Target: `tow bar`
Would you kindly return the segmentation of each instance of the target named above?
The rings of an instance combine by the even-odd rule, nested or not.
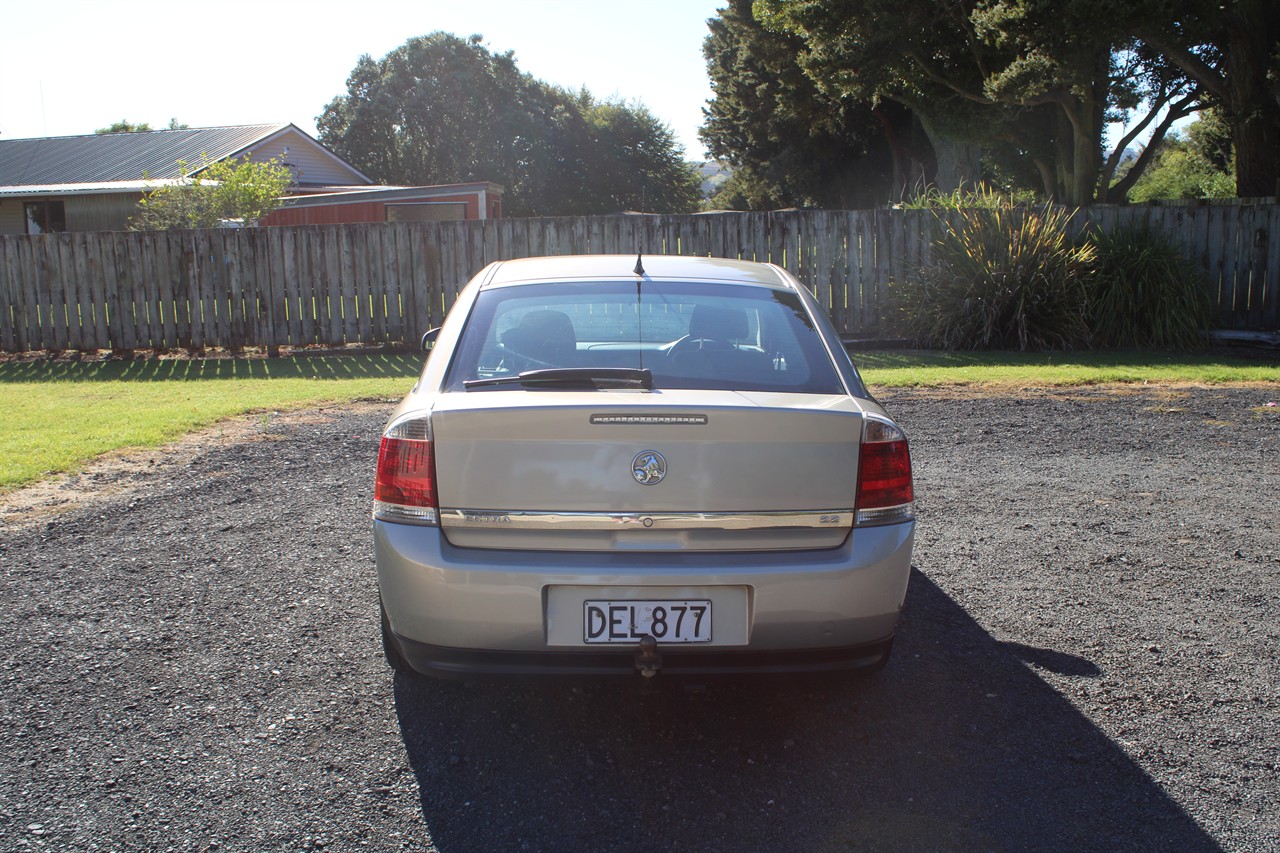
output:
[[[657,641],[650,635],[646,634],[639,640],[639,651],[635,656],[635,666],[643,677],[647,679],[653,678],[661,668],[662,664],[661,658],[657,652]]]

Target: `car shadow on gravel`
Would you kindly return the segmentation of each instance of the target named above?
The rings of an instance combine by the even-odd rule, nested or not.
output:
[[[1221,849],[1124,751],[1037,674],[1037,667],[1084,681],[1101,675],[1097,665],[1066,652],[998,642],[926,576],[915,572],[893,660],[885,672],[870,679],[734,680],[695,686],[661,678],[649,688],[639,680],[581,685],[467,685],[396,676],[394,699],[407,754],[419,784],[422,812],[439,851],[506,850],[1064,850],[1104,849],[1205,851]]]

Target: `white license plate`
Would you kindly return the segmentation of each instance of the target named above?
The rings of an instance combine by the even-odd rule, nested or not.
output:
[[[660,643],[708,643],[712,641],[712,609],[710,600],[588,600],[583,602],[583,639],[586,644],[637,644],[647,633]]]

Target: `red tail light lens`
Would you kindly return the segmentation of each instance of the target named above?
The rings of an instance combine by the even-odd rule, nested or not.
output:
[[[383,435],[379,452],[376,475],[373,516],[381,520],[422,524],[438,524],[438,501],[436,492],[433,443],[431,439],[429,421],[422,419],[413,419],[393,424]]]
[[[876,415],[868,415],[860,453],[859,476],[855,524],[863,525],[897,523],[913,518],[913,479],[908,444],[904,433],[894,423]]]

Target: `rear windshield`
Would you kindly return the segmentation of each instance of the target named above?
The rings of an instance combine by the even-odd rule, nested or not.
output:
[[[483,290],[478,297],[449,370],[447,390],[463,390],[463,381],[511,376],[530,370],[575,367],[622,367],[651,369],[655,388],[741,390],[836,394],[845,392],[821,339],[799,297],[789,292],[758,287],[700,282],[645,282],[639,288],[632,282],[580,282],[514,286]]]

